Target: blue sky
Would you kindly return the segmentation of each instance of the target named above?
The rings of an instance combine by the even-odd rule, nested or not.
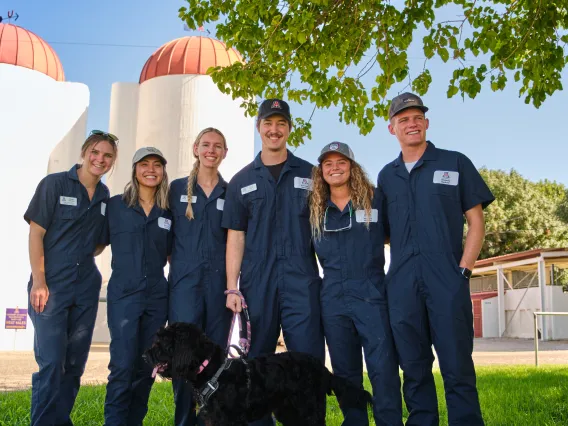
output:
[[[111,84],[115,82],[136,82],[146,60],[157,48],[171,39],[192,34],[183,31],[183,24],[177,16],[179,7],[186,3],[179,0],[99,0],[95,2],[63,0],[52,1],[38,0],[0,0],[0,15],[6,17],[8,9],[19,13],[17,24],[36,33],[50,43],[59,55],[68,81],[82,82],[89,86],[91,95],[88,128],[108,128]],[[429,108],[430,129],[427,136],[439,147],[461,151],[470,157],[476,166],[507,170],[514,168],[530,180],[551,179],[568,185],[568,168],[565,163],[568,152],[568,140],[562,124],[566,119],[566,92],[558,92],[538,110],[517,97],[518,87],[514,83],[503,92],[496,93],[486,90],[475,99],[446,98],[447,82],[453,66],[432,59],[429,64],[433,79],[429,93],[422,99]],[[362,137],[356,127],[338,122],[337,109],[317,110],[313,119],[313,139],[295,151],[297,155],[314,162],[322,146],[336,139],[350,144],[357,158],[374,180],[381,167],[398,155],[399,147],[395,138],[388,133],[386,122],[379,119],[372,133]],[[423,64],[421,52],[415,47],[409,54],[412,69],[419,70]],[[312,105],[292,105],[292,115],[309,117]],[[563,85],[568,88],[568,71],[563,72]],[[238,141],[228,141],[230,149],[238,146]],[[393,88],[393,94],[400,90],[401,86]],[[372,81],[372,71],[367,77]]]

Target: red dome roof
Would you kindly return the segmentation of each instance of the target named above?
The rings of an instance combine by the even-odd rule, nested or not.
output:
[[[62,66],[58,56],[52,48],[41,38],[32,32],[12,24],[0,24],[0,63],[10,64],[27,68],[38,71],[47,75],[58,81],[64,81],[64,74]]]
[[[209,67],[220,66],[228,66],[236,62],[242,61],[242,58],[236,50],[227,48],[225,44],[220,41],[211,38],[199,36],[187,36],[170,41],[163,45],[151,55],[144,66],[140,76],[139,82],[141,83],[152,78],[166,75],[195,74],[205,75]]]

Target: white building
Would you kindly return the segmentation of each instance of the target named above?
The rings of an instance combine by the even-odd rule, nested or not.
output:
[[[558,249],[538,249],[481,260],[477,262],[473,271],[474,276],[470,282],[472,303],[473,303],[475,337],[495,337],[534,338],[534,312],[568,312],[568,295],[558,279],[559,271],[568,268],[568,248]],[[537,335],[544,340],[568,339],[568,316],[540,316],[537,321]]]
[[[124,186],[131,178],[132,169],[131,160],[135,151],[140,147],[153,146],[160,149],[168,161],[167,169],[170,180],[189,175],[194,161],[192,146],[197,135],[203,128],[216,127],[225,135],[229,149],[227,157],[219,169],[226,181],[254,158],[254,119],[246,116],[240,106],[242,101],[220,92],[210,76],[206,75],[208,68],[216,66],[227,66],[242,59],[234,49],[229,49],[220,41],[205,37],[189,36],[173,40],[163,45],[148,59],[141,72],[139,83],[115,83],[112,87],[110,111],[109,131],[119,137],[119,155],[114,170],[106,180],[112,195],[122,193]],[[106,303],[100,303],[98,316],[93,341],[102,343],[110,340],[106,319]],[[108,248],[97,261],[103,277],[102,297],[106,296],[106,286],[110,277],[110,262],[111,252]]]
[[[28,245],[29,226],[25,223],[23,216],[40,180],[48,173],[69,169],[79,158],[81,144],[85,138],[87,114],[89,103],[89,89],[83,84],[65,82],[63,68],[55,51],[37,35],[18,26],[10,24],[0,24],[0,145],[4,154],[10,159],[4,162],[3,171],[6,181],[3,190],[4,207],[0,212],[4,242],[0,262],[3,278],[0,287],[0,314],[4,319],[7,309],[28,308],[27,285],[31,271],[29,266]],[[0,324],[0,350],[30,350],[33,346],[33,327],[28,317],[26,330],[5,329],[5,323]]]

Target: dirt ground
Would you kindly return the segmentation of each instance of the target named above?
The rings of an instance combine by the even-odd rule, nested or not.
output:
[[[476,366],[495,365],[534,365],[535,361],[534,350],[534,341],[529,339],[475,339],[473,357]],[[31,374],[38,369],[32,352],[12,351],[1,351],[0,356],[0,369],[2,373],[0,377],[0,391],[9,391],[21,389],[28,389],[31,385]],[[100,384],[107,383],[109,356],[107,345],[93,345],[82,381],[82,384]],[[555,341],[551,342],[539,342],[539,365],[552,364],[561,364],[568,365],[568,341]],[[326,360],[329,368],[329,359]]]

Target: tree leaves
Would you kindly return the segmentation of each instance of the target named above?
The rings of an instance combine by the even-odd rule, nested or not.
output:
[[[309,102],[323,109],[337,104],[341,107],[338,118],[344,122],[356,124],[364,135],[373,129],[375,117],[386,117],[389,101],[386,96],[392,88],[407,86],[409,77],[412,89],[421,94],[426,94],[432,81],[428,66],[430,60],[440,60],[453,68],[454,72],[448,84],[447,96],[476,97],[487,78],[492,91],[501,90],[513,82],[519,89],[519,97],[538,108],[549,96],[562,89],[561,74],[568,62],[566,51],[568,20],[567,0],[499,0],[480,2],[469,0],[428,0],[393,4],[384,0],[361,0],[355,1],[333,0],[187,0],[188,6],[179,9],[179,15],[191,29],[211,22],[217,24],[217,36],[230,47],[235,47],[243,56],[245,63],[212,70],[211,76],[222,91],[244,100],[250,114],[254,116],[257,97],[279,96],[299,102]],[[426,64],[420,73],[410,69],[407,52],[418,31],[428,31],[421,41]],[[289,141],[296,145],[310,135],[306,120],[297,123]],[[371,69],[377,74],[374,83],[369,84],[364,77]],[[455,18],[443,21],[435,17],[444,15],[450,9]]]
[[[481,169],[480,173],[492,191],[496,199],[485,211],[486,235],[480,258],[490,257],[538,248],[561,247],[568,247],[568,217],[563,215],[563,208],[568,200],[565,185],[545,180],[535,183],[523,178],[516,170],[506,171]]]

